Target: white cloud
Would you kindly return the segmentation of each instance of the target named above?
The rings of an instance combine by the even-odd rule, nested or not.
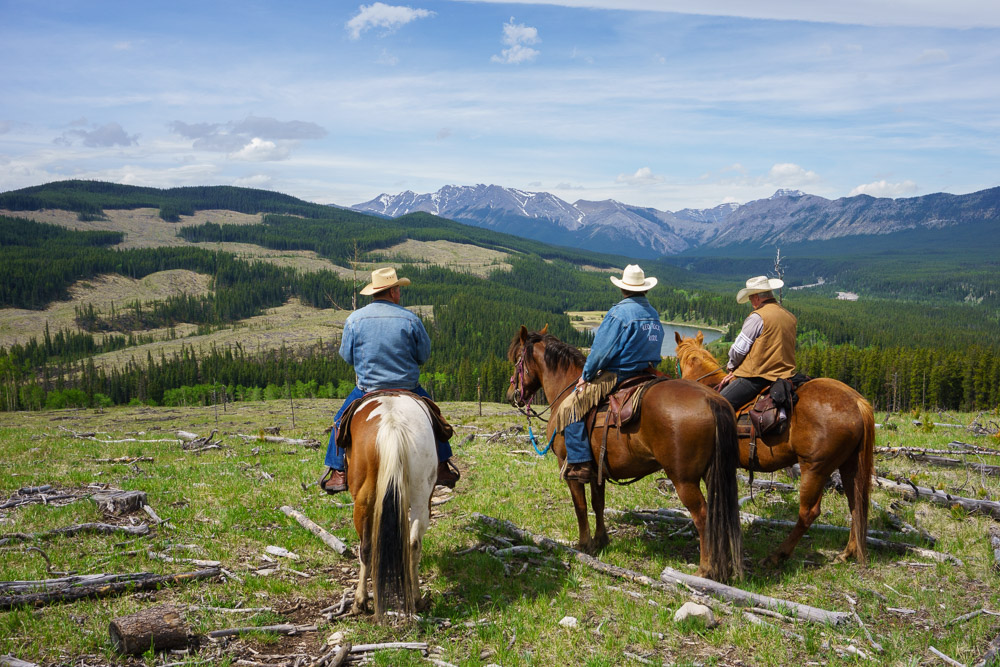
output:
[[[800,166],[793,163],[776,163],[770,170],[767,176],[767,181],[772,184],[789,187],[806,185],[818,182],[820,178],[815,172],[807,170]]]
[[[384,48],[376,61],[377,64],[392,66],[398,65],[399,58],[390,53]]]
[[[491,61],[504,64],[519,64],[523,62],[529,62],[539,55],[539,51],[528,46],[540,42],[537,29],[523,24],[515,24],[512,16],[510,21],[503,26],[503,35],[501,42],[509,48],[501,50],[501,54],[492,56]]]
[[[853,196],[864,194],[875,197],[885,197],[894,198],[903,196],[914,193],[917,189],[916,183],[911,180],[907,180],[897,183],[891,183],[884,180],[881,180],[870,183],[860,185],[851,190],[848,196]]]
[[[254,137],[250,142],[237,152],[230,155],[232,159],[251,161],[274,161],[286,159],[289,155],[289,150],[285,147],[277,145],[275,142],[264,140],[258,137]]]
[[[633,174],[619,174],[615,182],[631,185],[648,185],[664,181],[662,176],[654,174],[650,167],[641,167]]]
[[[355,40],[359,39],[362,33],[373,28],[384,28],[389,33],[408,23],[420,18],[426,18],[432,16],[434,12],[424,9],[416,9],[405,6],[394,6],[385,4],[381,2],[376,2],[371,5],[360,5],[358,13],[347,22],[346,27],[351,38]]]
[[[920,64],[927,64],[948,62],[950,59],[948,52],[944,49],[938,48],[924,50],[921,55],[916,61]]]
[[[85,146],[94,148],[120,146],[130,146],[138,143],[138,135],[128,135],[118,122],[111,122],[101,126],[93,125],[91,130],[69,130],[53,142],[60,145],[72,145],[76,139],[80,139]],[[74,121],[73,125],[80,125],[80,121]]]

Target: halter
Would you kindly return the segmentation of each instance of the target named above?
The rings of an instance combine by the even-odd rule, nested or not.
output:
[[[527,375],[524,360],[526,346],[522,346],[521,352],[515,365],[514,373],[511,377],[510,384],[513,391],[513,400],[512,404],[522,414],[526,416],[529,440],[538,456],[544,456],[552,446],[556,433],[554,432],[544,450],[540,449],[533,433],[531,422],[532,415],[547,424],[548,419],[543,417],[544,413],[550,411],[554,404],[570,389],[576,384],[576,379],[567,385],[541,412],[537,412],[529,405],[537,390],[524,395],[525,382]]]

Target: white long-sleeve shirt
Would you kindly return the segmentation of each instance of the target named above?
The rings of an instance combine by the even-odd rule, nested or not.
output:
[[[727,369],[730,373],[737,368],[742,362],[750,351],[751,347],[762,331],[764,323],[762,317],[757,312],[752,312],[745,321],[740,332],[729,351],[729,360],[727,364]]]

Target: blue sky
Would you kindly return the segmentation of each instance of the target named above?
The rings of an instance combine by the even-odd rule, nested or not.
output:
[[[610,199],[667,210],[750,201],[789,187],[835,199],[857,193],[897,197],[939,192],[966,193],[1000,184],[1000,3],[974,0],[842,0],[836,3],[722,0],[559,0],[547,3],[456,0],[420,2],[92,2],[0,0],[0,191],[71,177],[162,187],[227,184],[271,189],[321,203],[356,204],[384,192],[433,191],[444,185],[488,183],[555,194],[569,201]]]

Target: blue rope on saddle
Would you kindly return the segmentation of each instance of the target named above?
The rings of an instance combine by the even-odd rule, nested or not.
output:
[[[529,432],[529,439],[537,455],[543,457],[550,450],[556,434],[555,431],[553,434],[544,450],[540,450],[539,448],[530,423],[529,424],[528,428]]]

